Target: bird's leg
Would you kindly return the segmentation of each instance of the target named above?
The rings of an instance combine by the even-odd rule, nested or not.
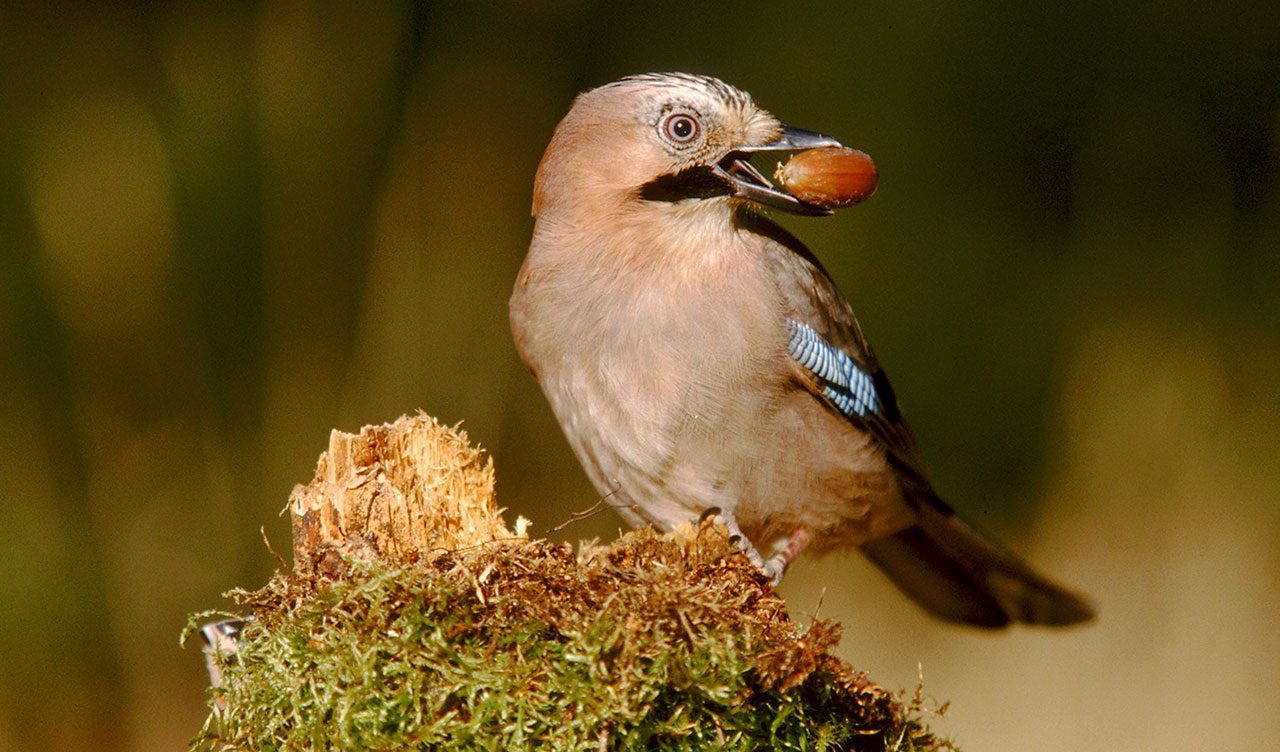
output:
[[[774,585],[779,581],[791,562],[806,548],[812,537],[812,533],[808,528],[799,527],[791,535],[784,539],[779,540],[774,546],[774,554],[765,563],[765,572],[776,571]]]
[[[766,560],[741,530],[732,511],[721,507],[712,507],[703,512],[700,519],[714,518],[728,530],[730,543],[734,545],[744,554],[751,564],[762,571],[771,581],[774,586],[778,584],[789,560],[777,561],[777,555]]]

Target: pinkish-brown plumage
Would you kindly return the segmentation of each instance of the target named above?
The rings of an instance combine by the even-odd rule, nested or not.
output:
[[[847,303],[807,249],[757,212],[761,203],[813,215],[824,211],[777,190],[745,162],[752,150],[839,145],[833,138],[785,127],[743,93],[714,79],[684,74],[648,74],[616,82],[581,95],[557,129],[539,167],[534,190],[535,232],[511,300],[511,323],[520,355],[539,382],[592,482],[632,525],[652,524],[665,529],[714,509],[745,535],[744,550],[776,577],[806,542],[813,551],[858,545],[910,594],[943,618],[996,627],[1014,620],[1053,624],[1075,623],[1091,616],[1089,604],[1038,575],[961,523],[933,493],[894,396]]]

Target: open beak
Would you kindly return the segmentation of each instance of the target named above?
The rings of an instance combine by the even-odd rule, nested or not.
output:
[[[753,153],[768,151],[798,151],[822,147],[841,147],[841,143],[834,138],[821,133],[784,125],[782,133],[774,140],[762,145],[741,147],[729,152],[714,165],[713,172],[727,183],[735,195],[763,205],[802,215],[818,216],[831,214],[832,210],[803,201],[777,187],[751,164],[750,157]]]

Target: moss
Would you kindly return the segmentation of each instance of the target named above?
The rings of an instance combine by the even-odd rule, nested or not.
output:
[[[252,612],[236,655],[223,657],[224,683],[210,695],[212,711],[194,750],[354,749],[546,750],[862,750],[943,748],[916,717],[922,703],[902,702],[830,654],[840,628],[824,620],[802,628],[788,618],[784,604],[758,573],[716,538],[720,531],[707,527],[693,541],[634,532],[608,548],[571,549],[542,541],[484,545],[395,566],[328,557],[291,575],[278,574],[260,591],[231,594]]]

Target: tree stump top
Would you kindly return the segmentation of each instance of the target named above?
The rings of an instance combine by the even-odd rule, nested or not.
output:
[[[433,552],[448,551],[497,540],[526,538],[524,521],[518,521],[515,533],[507,528],[495,501],[493,461],[468,442],[465,432],[444,425],[423,413],[378,426],[366,426],[355,434],[332,430],[328,450],[320,455],[314,480],[295,487],[288,502],[293,522],[293,548],[295,569],[332,553],[391,562],[415,560]]]

